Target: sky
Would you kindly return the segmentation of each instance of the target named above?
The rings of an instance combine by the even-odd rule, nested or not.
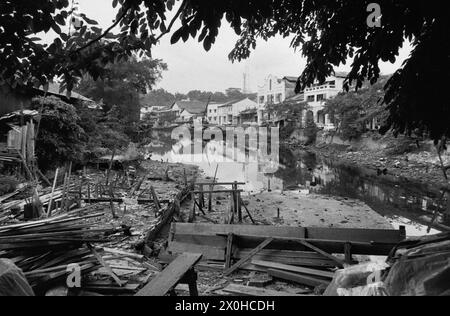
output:
[[[174,45],[170,45],[170,34],[162,39],[160,43],[152,51],[153,58],[161,59],[168,64],[168,71],[163,72],[163,79],[157,84],[156,89],[161,88],[173,93],[177,92],[186,93],[191,90],[214,91],[224,91],[229,87],[243,88],[243,75],[246,69],[250,75],[250,86],[253,91],[257,92],[257,86],[263,84],[264,78],[272,74],[280,77],[289,76],[299,76],[307,62],[301,55],[300,51],[295,52],[290,46],[290,39],[278,37],[272,39],[267,42],[261,40],[257,41],[257,48],[252,53],[250,58],[240,63],[233,63],[227,58],[233,47],[238,37],[227,24],[223,24],[215,44],[209,52],[204,51],[202,44],[194,39],[190,39],[185,43],[181,41]],[[101,27],[105,29],[111,25],[116,15],[116,10],[111,7],[112,0],[77,0],[79,11],[98,21]],[[401,51],[395,64],[385,63],[381,65],[382,74],[390,74],[400,67],[404,60],[408,57],[410,49],[408,44]],[[349,71],[350,62],[346,66],[338,67],[335,71]]]

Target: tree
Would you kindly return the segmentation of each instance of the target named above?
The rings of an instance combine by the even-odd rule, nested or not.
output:
[[[357,91],[345,92],[339,94],[333,98],[327,100],[325,106],[325,113],[329,114],[333,119],[334,123],[337,127],[337,132],[340,132],[344,140],[350,140],[359,138],[365,132],[364,123],[364,116],[368,115],[371,117],[374,112],[381,116],[384,112],[383,102],[384,94],[383,86],[388,79],[389,78],[384,77],[377,83],[373,85],[367,85],[363,88]],[[383,117],[379,120],[383,121],[387,118]]]
[[[62,77],[69,91],[85,70],[95,78],[102,77],[104,66],[117,60],[129,59],[132,52],[137,51],[151,55],[151,49],[164,35],[171,34],[171,42],[186,41],[190,38],[197,38],[208,51],[215,42],[224,17],[240,38],[230,57],[233,61],[248,57],[258,38],[267,39],[277,35],[294,37],[291,47],[300,48],[308,63],[298,81],[297,91],[317,80],[324,82],[336,66],[345,63],[349,57],[353,59],[348,82],[356,81],[356,87],[360,87],[366,78],[375,84],[380,74],[379,61],[394,61],[406,38],[412,43],[413,49],[410,57],[387,83],[385,100],[390,114],[385,130],[392,129],[396,133],[410,133],[417,128],[427,128],[435,141],[450,136],[448,100],[443,92],[449,80],[450,23],[444,1],[430,5],[429,1],[391,0],[380,0],[382,15],[381,27],[374,27],[367,22],[371,14],[366,11],[371,0],[265,0],[253,1],[231,0],[216,1],[204,0],[111,0],[114,7],[120,4],[115,22],[104,32],[94,26],[96,22],[84,16],[87,25],[74,34],[68,35],[61,31],[60,25],[64,25],[70,13],[68,0],[37,0],[33,1],[18,0],[14,1],[3,1],[0,5],[1,26],[3,31],[1,36],[0,64],[7,66],[1,73],[1,79],[12,85],[44,83],[55,76]],[[59,37],[47,47],[32,38],[37,33],[54,29]],[[111,32],[118,25],[121,29],[115,36]],[[180,25],[176,30],[172,31],[173,25]]]
[[[85,151],[85,145],[88,138],[85,132],[79,124],[80,118],[77,113],[75,107],[67,103],[56,97],[39,97],[32,100],[32,108],[36,110],[42,110],[39,124],[40,129],[36,141],[36,151],[39,167],[45,170],[55,165],[69,161],[76,163],[83,162]]]
[[[154,60],[146,59],[139,61],[134,58],[133,59],[106,66],[103,78],[96,81],[88,75],[84,76],[78,87],[79,92],[88,97],[96,101],[103,103],[105,111],[110,111],[114,106],[118,106],[119,115],[124,122],[129,122],[138,121],[140,116],[140,102],[139,98],[140,94],[145,94],[161,77],[162,71],[167,70],[167,65],[160,60]]]
[[[140,103],[141,107],[168,107],[172,105],[173,103],[177,101],[177,97],[171,93],[163,89],[156,89],[158,90],[153,90],[146,94],[141,96],[141,98]],[[183,99],[183,97],[182,96],[179,100]]]

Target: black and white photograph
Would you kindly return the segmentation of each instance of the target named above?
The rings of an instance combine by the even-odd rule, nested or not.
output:
[[[198,315],[225,312],[277,313],[317,297],[450,296],[450,71],[450,21],[446,1],[402,0],[0,0],[0,297],[26,296],[87,297],[165,297],[161,307],[168,312],[193,312]]]

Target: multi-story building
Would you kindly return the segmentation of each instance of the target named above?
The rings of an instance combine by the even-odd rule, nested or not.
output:
[[[183,122],[187,122],[193,120],[202,120],[206,115],[207,108],[207,103],[205,102],[193,100],[194,101],[188,100],[183,101],[177,101],[172,105],[171,110],[175,113],[178,118],[178,121]]]
[[[268,105],[281,104],[287,100],[291,100],[295,98],[295,102],[307,102],[309,107],[304,116],[305,122],[308,115],[312,115],[315,122],[318,126],[327,129],[335,128],[328,115],[324,113],[325,104],[326,100],[332,98],[343,91],[343,87],[347,74],[345,73],[335,73],[335,75],[331,76],[322,84],[316,83],[306,88],[300,93],[296,95],[295,92],[297,77],[285,77],[281,79],[271,75],[266,78],[264,84],[258,88],[258,123],[260,124],[265,121],[273,122],[278,118],[271,118],[266,110]]]
[[[233,110],[232,103],[224,103],[226,104],[219,105],[218,108],[218,115],[219,125],[229,125],[233,124]]]
[[[208,105],[207,112],[207,119],[209,124],[220,124],[219,121],[219,106],[223,105],[223,103],[211,103]]]
[[[208,119],[211,114],[211,120],[208,121],[211,123],[215,123],[214,111],[215,111],[217,107],[217,124],[222,125],[230,125],[228,124],[239,125],[244,123],[248,123],[248,121],[256,121],[256,114],[255,119],[251,119],[247,115],[244,120],[241,114],[250,110],[256,110],[258,106],[256,102],[248,98],[245,98],[241,100],[232,101],[227,103],[221,104],[211,104],[208,110]]]
[[[263,85],[258,87],[257,104],[258,102],[258,124],[262,124],[263,121],[269,121],[273,119],[267,112],[267,106],[274,104],[279,104],[283,102],[287,99],[295,95],[295,90],[297,79],[297,77],[293,77],[289,76],[281,79],[273,75],[269,75],[264,81]]]
[[[324,113],[324,111],[326,100],[334,97],[338,94],[343,91],[343,87],[347,74],[345,73],[335,73],[335,75],[329,76],[323,84],[316,83],[304,89],[304,97],[309,107],[310,115],[313,115],[315,123],[320,127],[322,127],[326,129],[330,129],[334,128],[334,124],[330,120],[329,115]]]

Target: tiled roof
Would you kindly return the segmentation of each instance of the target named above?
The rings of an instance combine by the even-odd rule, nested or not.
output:
[[[195,101],[178,101],[174,103],[174,105],[176,104],[179,108],[186,111],[191,114],[202,114],[206,112],[207,104],[206,102],[197,101],[193,100]]]
[[[287,76],[282,79],[284,79],[288,80],[286,81],[294,82],[296,83],[298,79],[298,77],[291,76]]]
[[[75,99],[88,102],[93,102],[93,100],[87,98],[73,91],[71,93],[69,97],[67,91],[67,90],[60,92],[60,85],[56,83],[49,83],[49,87],[47,92],[54,95],[65,97],[71,99]],[[38,90],[45,92],[44,88],[41,86]]]

